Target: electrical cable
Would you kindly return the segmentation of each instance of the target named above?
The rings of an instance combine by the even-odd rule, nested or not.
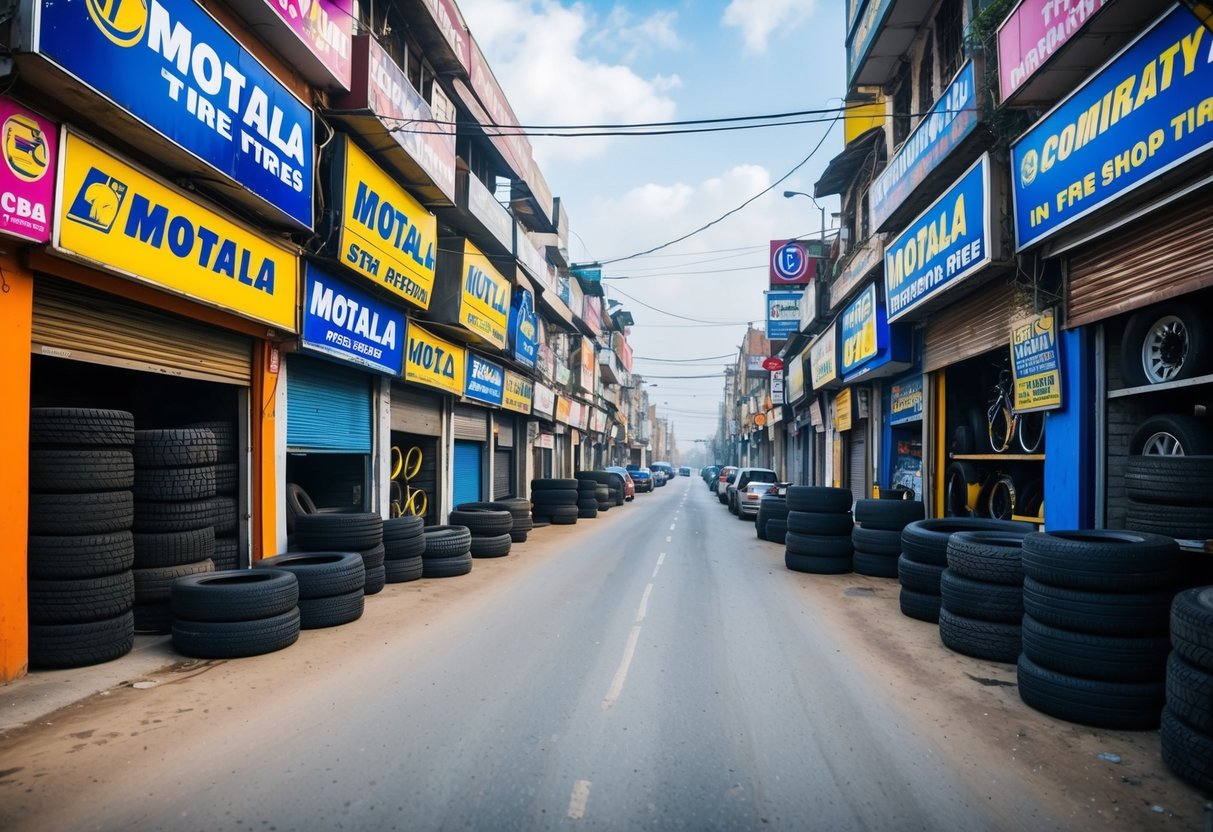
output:
[[[730,323],[719,321],[712,321],[680,315],[663,310],[653,306],[613,286],[612,291],[622,295],[639,304],[653,311],[672,317],[701,324],[714,325],[740,325],[735,323]]]

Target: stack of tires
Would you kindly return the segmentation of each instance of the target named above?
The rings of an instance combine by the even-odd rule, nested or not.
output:
[[[133,648],[133,541],[130,529],[132,522],[134,465],[131,450],[134,440],[133,414],[121,411],[75,408],[33,408],[30,420],[30,478],[28,551],[29,661],[33,668],[66,668],[95,664],[121,657]]]
[[[1162,759],[1172,772],[1206,792],[1213,792],[1213,586],[1184,590],[1175,597],[1171,608],[1170,625],[1173,652],[1168,657],[1165,702],[1160,731]]]
[[[466,527],[471,535],[469,553],[472,557],[489,558],[507,556],[510,552],[512,541],[510,533],[513,525],[513,516],[507,507],[503,504],[491,502],[462,503],[450,513],[449,520],[452,525]]]
[[[420,579],[423,575],[423,558],[426,548],[423,517],[406,515],[383,521],[383,544],[385,548],[385,579],[387,583],[402,583]]]
[[[206,428],[136,430],[134,449],[135,472],[134,485],[135,602],[134,611],[136,631],[155,633],[170,633],[173,618],[170,603],[172,584],[177,578],[214,571],[217,506],[215,499],[217,446],[214,434]]]
[[[513,543],[525,543],[533,526],[530,504],[528,500],[521,498],[506,498],[494,502],[504,508],[511,514],[512,520],[510,536]]]
[[[1164,535],[1181,540],[1205,540],[1213,538],[1213,456],[1177,455],[1141,455],[1128,457],[1125,473],[1125,485],[1128,498],[1125,527],[1130,530]]]
[[[577,504],[577,518],[582,519],[596,519],[598,512],[597,483],[594,479],[576,478],[578,494]]]
[[[767,494],[761,498],[758,511],[755,516],[756,534],[759,539],[768,540],[767,529],[770,521],[777,520],[782,524],[781,537],[780,542],[785,542],[786,536],[786,520],[788,512],[786,496]]]
[[[901,532],[909,523],[924,519],[925,515],[923,503],[915,501],[882,499],[862,499],[856,501],[853,511],[856,523],[851,534],[853,549],[853,572],[867,576],[898,578],[898,560],[902,550]]]
[[[376,594],[382,590],[386,580],[384,533],[384,520],[375,512],[322,512],[296,516],[294,546],[303,552],[356,552],[361,557],[364,576],[363,595]],[[301,578],[300,598],[307,600],[317,597],[310,595]],[[351,610],[358,604],[351,598],[345,602]]]
[[[908,617],[932,623],[938,623],[941,604],[941,576],[948,563],[948,541],[951,535],[958,532],[983,532],[990,531],[1024,535],[1036,531],[1034,526],[1024,522],[964,517],[949,517],[916,521],[906,525],[902,532],[902,553],[898,560],[898,576],[901,586],[899,601],[901,612]]]
[[[357,551],[309,551],[282,554],[254,563],[254,569],[280,570],[292,573],[298,581],[298,604],[301,629],[316,629],[336,626],[358,620],[364,613],[366,573],[363,558]]]
[[[854,497],[848,489],[814,486],[790,486],[787,490],[787,530],[785,538],[785,565],[789,570],[818,574],[840,574],[852,572],[852,551],[851,537],[854,524],[850,508]]]
[[[223,421],[214,421],[191,424],[185,427],[210,430],[214,437],[216,450],[215,479],[215,539],[212,560],[216,570],[228,570],[240,567],[237,507],[237,496],[239,492],[239,468],[236,429],[234,423]]]
[[[175,651],[190,657],[212,659],[245,657],[264,654],[285,648],[298,640],[301,624],[298,583],[294,574],[281,570],[261,568],[229,570],[185,576],[173,583],[170,594],[172,613],[172,643]]]
[[[1139,730],[1158,727],[1165,697],[1166,664],[1171,645],[1168,630],[1171,603],[1183,579],[1182,553],[1173,539],[1158,535],[1112,530],[1035,533],[1023,539],[1022,560],[1024,575],[1023,651],[1017,667],[1021,700],[1037,710],[1068,721],[1112,729]]]
[[[424,528],[423,535],[426,544],[423,556],[423,577],[432,578],[453,577],[467,574],[472,570],[471,541],[471,533],[466,527],[454,525],[442,525]]]
[[[941,604],[938,621],[941,641],[949,649],[971,657],[1012,664],[1016,663],[1020,654],[1023,612],[1023,574],[1021,560],[1023,533],[991,532],[956,532],[949,537],[947,547],[947,566],[941,574]]]
[[[536,478],[531,481],[531,497],[533,506],[532,513],[536,521],[558,525],[574,525],[580,515],[579,504],[579,480],[568,478]]]

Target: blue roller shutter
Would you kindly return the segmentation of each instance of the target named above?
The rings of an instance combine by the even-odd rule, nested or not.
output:
[[[482,460],[483,443],[460,440],[454,440],[454,467],[453,488],[455,505],[468,502],[477,502],[481,500]]]
[[[367,374],[323,361],[301,356],[292,356],[288,362],[287,385],[287,403],[288,415],[287,438],[288,450],[296,452],[369,454],[372,447],[372,415],[370,378]]]

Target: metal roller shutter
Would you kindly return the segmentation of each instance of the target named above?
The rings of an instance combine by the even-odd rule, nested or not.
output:
[[[304,356],[292,356],[287,363],[287,446],[290,451],[320,453],[370,453],[372,445],[372,415],[369,377],[365,374]]]
[[[252,344],[249,338],[200,324],[73,283],[39,275],[35,284],[31,344],[33,353],[130,369],[231,384],[250,385]]]
[[[513,450],[500,448],[495,451],[494,458],[493,493],[493,500],[513,496]]]
[[[440,397],[428,394],[394,383],[391,390],[391,429],[398,431],[420,435],[440,437],[442,433],[442,401]]]
[[[931,372],[999,347],[1009,344],[1012,320],[1031,314],[1032,300],[1030,292],[1015,285],[991,282],[984,289],[932,315],[927,321],[924,342],[924,372]]]
[[[482,454],[483,444],[476,442],[457,440],[454,443],[454,468],[453,489],[455,505],[470,502],[481,501]]]
[[[1084,325],[1213,285],[1213,202],[1207,197],[1163,212],[1135,223],[1131,233],[1114,233],[1070,258],[1067,297],[1067,329]]]
[[[513,418],[499,416],[497,419],[497,443],[499,447],[510,448],[514,447],[514,436],[515,422]]]
[[[848,484],[855,500],[865,499],[870,496],[866,485],[867,467],[867,448],[866,435],[867,421],[856,422],[852,430],[848,432],[849,444],[848,477]]]
[[[487,411],[466,406],[456,405],[454,412],[454,438],[479,442],[485,442],[488,438],[488,428]]]

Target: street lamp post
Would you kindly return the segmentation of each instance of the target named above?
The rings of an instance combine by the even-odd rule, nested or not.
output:
[[[821,246],[820,256],[824,256],[825,252],[826,227],[825,218],[826,212],[824,207],[820,205],[814,197],[810,194],[803,192],[787,190],[783,192],[783,198],[791,198],[797,195],[807,197],[820,212],[821,216],[820,234]]]

